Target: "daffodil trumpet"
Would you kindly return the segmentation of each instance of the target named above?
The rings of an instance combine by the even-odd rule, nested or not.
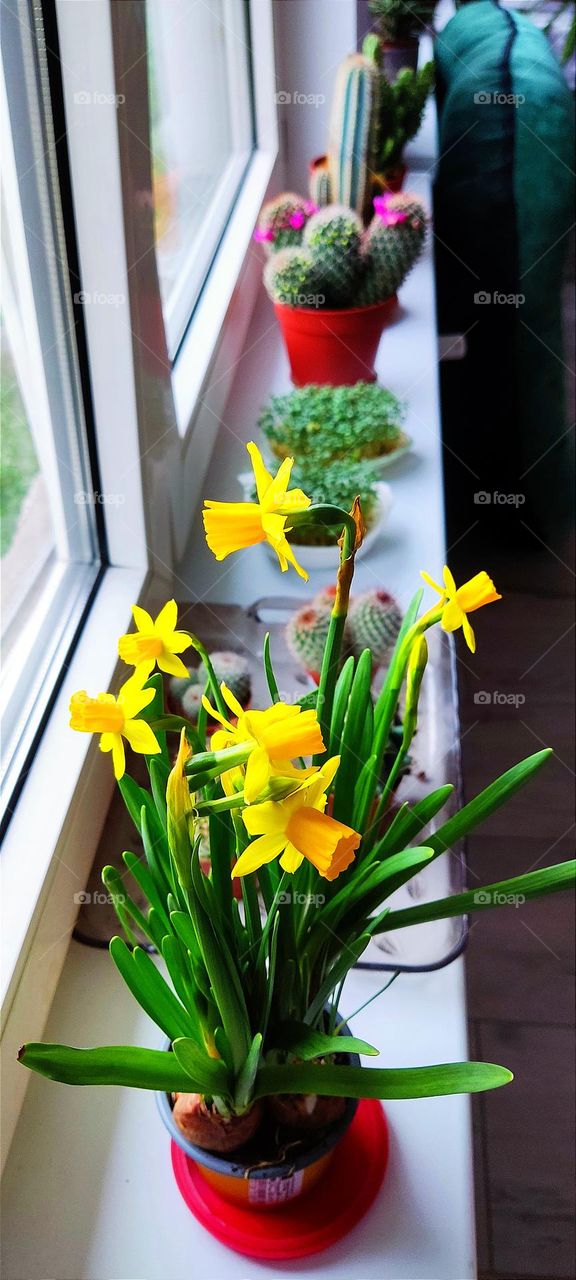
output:
[[[381,822],[417,734],[419,701],[428,663],[427,634],[435,624],[451,635],[461,631],[472,653],[476,642],[468,616],[501,597],[485,571],[458,587],[447,566],[440,582],[423,574],[438,600],[421,615],[422,589],[413,596],[377,698],[371,692],[371,652],[340,661],[356,552],[364,531],[358,502],[350,513],[314,504],[302,491],[290,488],[290,458],[272,475],[254,445],[249,446],[259,501],[249,504],[207,502],[204,517],[207,540],[217,559],[268,540],[285,570],[290,565],[303,576],[286,535],[298,524],[322,521],[339,535],[340,563],[317,695],[292,703],[280,697],[268,639],[263,660],[272,704],[245,709],[225,684],[218,685],[205,646],[178,626],[177,608],[172,600],[155,617],[135,606],[135,631],[120,638],[119,656],[132,671],[116,693],[74,694],[71,703],[71,728],[99,736],[100,749],[109,754],[144,853],[124,852],[124,874],[109,866],[103,873],[124,937],[113,938],[109,950],[121,980],[170,1042],[171,1052],[124,1046],[84,1050],[55,1045],[25,1044],[19,1059],[34,1071],[71,1084],[121,1084],[201,1096],[214,1118],[259,1117],[259,1099],[276,1094],[320,1093],[326,1096],[406,1098],[496,1088],[512,1078],[505,1068],[483,1063],[446,1064],[414,1069],[342,1067],[339,1002],[346,974],[361,957],[373,934],[477,910],[565,889],[574,882],[574,863],[541,868],[477,891],[390,912],[386,899],[518,792],[552,754],[544,749],[509,769],[461,809],[442,816],[453,788],[439,786],[412,806],[407,799],[383,831]],[[160,673],[180,676],[187,648],[193,647],[205,665],[207,694],[197,724],[164,713]],[[150,776],[149,789],[132,779],[126,749],[144,757]],[[148,950],[162,954],[163,969],[156,966]],[[402,727],[394,731],[403,691]],[[207,739],[207,717],[218,726]],[[358,1052],[373,1051],[350,1037]]]

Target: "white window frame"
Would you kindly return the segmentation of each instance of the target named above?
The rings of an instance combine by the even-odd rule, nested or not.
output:
[[[0,860],[4,910],[0,965],[4,1078],[3,1159],[7,1153],[30,1076],[15,1061],[20,1042],[41,1037],[64,962],[78,907],[73,894],[84,887],[100,837],[114,784],[109,762],[89,735],[69,733],[67,707],[72,691],[107,689],[119,676],[114,642],[129,626],[131,604],[138,600],[152,609],[173,589],[173,566],[186,541],[236,363],[242,349],[261,282],[261,257],[251,241],[257,216],[272,179],[278,151],[271,0],[250,0],[257,148],[173,370],[159,351],[158,402],[148,408],[143,376],[144,346],[135,315],[139,284],[129,277],[125,215],[126,185],[120,156],[113,20],[108,0],[56,0],[69,153],[82,290],[89,299],[113,297],[113,305],[85,305],[85,320],[109,562],[46,727],[3,842]],[[122,501],[105,501],[121,491]]]

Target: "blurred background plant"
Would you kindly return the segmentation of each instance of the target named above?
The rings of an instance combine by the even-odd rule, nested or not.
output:
[[[367,459],[388,459],[411,444],[401,425],[405,411],[404,406],[392,392],[374,383],[361,382],[354,385],[337,387],[310,385],[280,396],[272,396],[261,412],[258,423],[273,454],[280,459],[289,456],[325,465],[344,458],[351,463]]]

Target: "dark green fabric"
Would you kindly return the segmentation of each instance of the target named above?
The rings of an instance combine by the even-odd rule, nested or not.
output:
[[[436,40],[439,116],[440,154],[435,191],[435,225],[438,253],[439,322],[442,332],[468,332],[467,395],[473,435],[480,438],[476,456],[484,488],[523,492],[545,524],[547,504],[553,499],[555,516],[569,505],[570,464],[565,415],[565,375],[561,325],[562,272],[573,215],[573,136],[571,95],[545,36],[525,17],[502,10],[491,0],[477,0],[462,7]],[[494,295],[517,298],[517,303],[494,301]],[[487,294],[492,301],[479,304],[477,294]],[[501,472],[493,465],[501,458]]]

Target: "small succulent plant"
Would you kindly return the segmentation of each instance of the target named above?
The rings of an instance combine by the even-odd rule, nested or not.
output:
[[[268,446],[277,458],[292,456],[300,459],[308,458],[315,463],[330,465],[334,460],[345,458],[352,462],[390,455],[407,444],[408,438],[401,428],[405,408],[393,393],[374,383],[361,382],[350,386],[308,385],[281,396],[272,396],[260,414],[259,425],[268,442]]]

